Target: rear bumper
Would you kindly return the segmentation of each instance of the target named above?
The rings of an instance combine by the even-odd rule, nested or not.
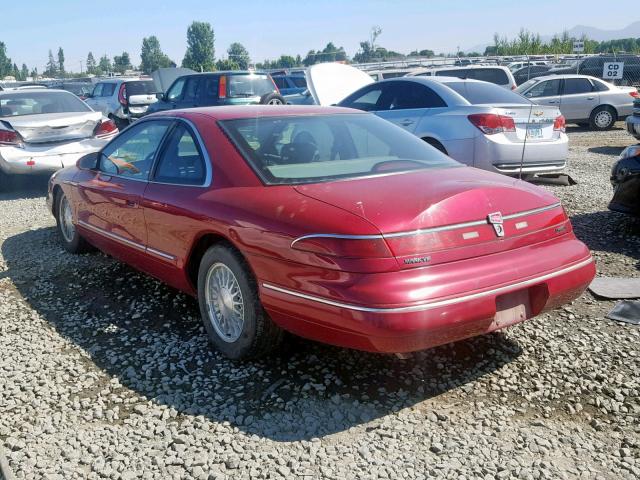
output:
[[[632,115],[627,118],[625,124],[629,134],[640,140],[640,115]]]
[[[334,281],[332,290],[325,287],[323,295],[303,289],[301,277],[294,287],[262,280],[259,285],[263,305],[276,323],[297,335],[336,345],[368,351],[398,353],[420,350],[497,330],[522,321],[571,301],[584,291],[595,275],[595,266],[587,248],[576,239],[563,242],[554,242],[500,254],[444,265],[383,274],[370,274],[359,279],[345,274],[346,285],[340,287]],[[536,269],[545,262],[535,261],[534,256],[553,262],[557,266],[532,274],[530,268],[521,267],[531,261]],[[414,300],[403,303],[377,304],[380,299],[403,298]],[[509,272],[500,268],[507,262],[513,262]],[[368,296],[373,301],[363,304],[362,298]],[[354,291],[352,302],[348,297],[350,291]],[[317,291],[319,282],[312,281]]]
[[[522,172],[531,174],[538,173],[560,173],[565,169],[568,152],[568,137],[563,132],[558,140],[540,142],[514,143],[505,139],[503,135],[499,134],[491,136],[483,135],[476,137],[475,146],[475,167],[504,174],[518,174],[520,170],[520,164],[523,163]]]
[[[99,151],[112,137],[102,139],[93,138],[60,144],[36,145],[27,145],[23,148],[11,147],[0,147],[0,170],[8,174],[30,174],[51,173],[68,166],[74,165],[79,158],[89,153]]]

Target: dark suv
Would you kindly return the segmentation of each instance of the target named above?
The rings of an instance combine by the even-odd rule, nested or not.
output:
[[[605,80],[611,80],[603,76],[604,63],[624,62],[623,74],[621,79],[615,78],[614,80],[616,84],[629,85],[634,85],[640,82],[640,56],[627,54],[625,55],[600,55],[583,58],[577,64],[570,67],[556,68],[549,70],[548,74],[576,74],[592,76],[598,78],[602,78]]]
[[[158,94],[159,101],[150,106],[147,113],[152,113],[158,111],[206,106],[261,104],[285,105],[285,102],[269,74],[244,71],[223,71],[218,72],[187,75],[177,78],[164,94]]]

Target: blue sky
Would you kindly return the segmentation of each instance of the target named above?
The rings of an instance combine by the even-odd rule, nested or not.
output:
[[[620,0],[607,9],[601,1],[539,0],[527,2],[516,0],[435,1],[401,0],[279,0],[263,1],[253,0],[231,1],[182,0],[165,3],[160,0],[96,1],[7,0],[0,8],[0,40],[7,45],[8,53],[14,62],[43,70],[49,50],[62,46],[65,52],[67,69],[77,71],[90,50],[96,58],[106,53],[111,57],[125,50],[129,52],[135,65],[139,62],[140,45],[144,36],[157,35],[164,51],[176,62],[181,62],[186,46],[186,29],[192,20],[211,22],[216,36],[216,57],[222,57],[231,42],[239,41],[247,47],[253,60],[273,59],[284,53],[305,55],[308,50],[323,48],[329,40],[345,48],[350,56],[357,52],[359,41],[367,39],[371,25],[381,25],[383,32],[377,43],[387,48],[407,53],[411,50],[428,48],[437,51],[455,51],[458,45],[463,49],[491,42],[494,32],[509,36],[515,35],[521,27],[544,34],[552,34],[579,24],[606,29],[620,29],[639,18],[636,1]]]

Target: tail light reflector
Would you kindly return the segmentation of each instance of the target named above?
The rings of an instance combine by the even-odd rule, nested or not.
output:
[[[473,114],[468,116],[469,121],[485,134],[489,135],[506,132],[515,132],[515,123],[512,117],[494,114]]]
[[[119,103],[123,106],[127,106],[126,91],[126,85],[123,83],[119,86],[118,99]]]
[[[630,94],[629,95],[633,97],[634,98],[640,98],[640,93],[639,95],[638,91],[632,91],[628,93]]]
[[[384,239],[380,238],[367,238],[363,239],[357,238],[314,237],[303,238],[299,240],[293,241],[292,248],[297,250],[319,254],[344,258],[387,258],[393,256]]]
[[[566,121],[564,116],[560,114],[554,121],[553,128],[554,130],[559,131],[565,132],[566,128]]]
[[[218,96],[221,100],[226,98],[227,84],[227,77],[224,75],[219,78]]]
[[[101,138],[106,137],[111,135],[118,131],[118,129],[114,121],[109,119],[102,122],[95,127],[94,132],[94,137]]]
[[[4,129],[0,124],[0,145],[21,147],[23,143],[23,140],[19,133],[14,130]]]

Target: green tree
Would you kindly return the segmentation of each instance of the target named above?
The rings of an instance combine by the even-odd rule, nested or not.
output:
[[[23,81],[26,81],[29,76],[29,71],[27,65],[23,63],[21,69],[21,77]]]
[[[221,59],[216,62],[215,69],[217,70],[224,71],[241,70],[241,69],[238,63],[234,60],[230,58],[228,59]]]
[[[158,38],[155,36],[151,36],[143,38],[141,52],[141,63],[140,67],[143,72],[147,74],[151,73],[159,68],[165,68],[170,67],[173,63],[167,55],[162,52]]]
[[[106,54],[101,57],[98,65],[97,74],[104,74],[108,73],[112,71],[112,67],[111,62],[108,56]]]
[[[18,68],[17,64],[13,63],[12,67],[12,71],[11,75],[17,80],[19,81],[22,80],[19,68]]]
[[[65,65],[64,67],[65,58],[64,53],[62,47],[59,47],[57,54],[58,60],[58,69],[60,76],[64,77],[65,75]]]
[[[189,27],[187,31],[187,49],[182,64],[183,67],[190,68],[196,71],[212,71],[215,67],[214,31],[209,23],[194,21]]]
[[[250,57],[248,52],[246,48],[241,44],[237,42],[233,42],[228,48],[227,52],[229,59],[236,63],[240,70],[247,70],[249,66],[250,62]]]
[[[412,51],[408,56],[413,57],[425,57],[430,58],[435,56],[434,51],[432,50],[424,49],[419,51],[417,50]]]
[[[89,52],[87,56],[86,63],[86,69],[88,74],[95,74],[96,72],[96,62],[92,52]]]
[[[4,78],[5,76],[9,75],[12,69],[12,63],[11,59],[7,56],[6,47],[5,43],[0,42],[0,79]]]
[[[49,50],[48,56],[48,60],[44,74],[45,76],[52,77],[56,77],[58,73],[58,64],[54,57],[54,56],[51,50]]]
[[[130,59],[129,53],[125,51],[119,56],[114,56],[113,63],[113,70],[119,73],[124,74],[125,71],[133,68]]]

